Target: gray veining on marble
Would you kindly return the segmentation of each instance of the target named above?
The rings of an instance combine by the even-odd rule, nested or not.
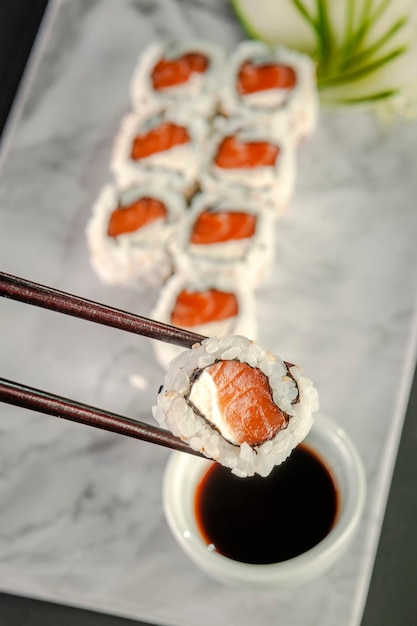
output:
[[[186,626],[273,624],[309,626],[358,626],[384,508],[415,358],[417,234],[417,126],[414,122],[386,129],[368,112],[325,111],[315,135],[300,148],[297,187],[291,208],[276,226],[276,259],[274,268],[257,293],[260,341],[283,357],[301,363],[320,389],[322,410],[340,423],[354,439],[366,464],[368,487],[367,507],[360,531],[350,551],[328,573],[298,590],[255,593],[226,589],[199,572],[175,543],[163,518],[160,488],[167,450],[0,404],[0,588],[156,622]],[[231,47],[244,37],[226,0],[93,1],[60,1],[38,66],[32,76],[20,119],[13,131],[0,179],[0,266],[3,270],[145,315],[151,310],[157,294],[151,290],[140,296],[131,290],[102,286],[90,268],[83,235],[90,208],[102,184],[109,180],[108,166],[112,140],[122,116],[129,108],[128,83],[141,48],[158,37],[205,37]],[[151,420],[150,410],[163,375],[148,340],[4,300],[1,304],[1,375],[143,420]],[[131,375],[136,373],[146,379],[143,390],[131,385]]]

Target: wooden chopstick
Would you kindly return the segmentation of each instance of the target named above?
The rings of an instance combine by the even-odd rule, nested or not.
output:
[[[0,295],[12,299],[133,333],[188,348],[205,338],[195,333],[98,303],[21,278],[0,271]],[[84,404],[15,382],[0,378],[0,401],[83,424],[153,443],[198,456],[203,456],[172,434],[158,427]]]
[[[204,336],[173,326],[86,299],[65,292],[5,273],[0,272],[0,295],[12,299],[101,324],[150,338],[188,348],[204,339]]]
[[[92,426],[100,429],[153,443],[176,450],[202,457],[203,455],[189,447],[186,443],[169,432],[158,427],[88,405],[84,404],[12,381],[0,377],[0,401],[9,404],[25,408],[86,425]]]

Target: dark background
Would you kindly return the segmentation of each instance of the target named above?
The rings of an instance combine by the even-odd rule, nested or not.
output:
[[[368,598],[361,626],[417,626],[417,401],[417,377],[415,376],[402,436],[390,494]],[[47,4],[47,0],[0,0],[0,136],[3,130],[19,86],[32,45]],[[75,624],[79,626],[140,626],[144,623],[7,594],[0,594],[0,626],[67,626]]]

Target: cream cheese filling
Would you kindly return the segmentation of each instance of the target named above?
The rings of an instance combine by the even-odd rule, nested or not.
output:
[[[189,400],[204,418],[216,428],[226,440],[233,444],[238,445],[234,432],[227,423],[222,412],[219,399],[218,387],[209,373],[205,368],[193,383],[189,396]]]

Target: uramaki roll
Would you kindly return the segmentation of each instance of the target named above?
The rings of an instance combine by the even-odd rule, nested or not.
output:
[[[316,126],[318,114],[318,99],[314,64],[309,56],[282,46],[273,46],[257,41],[247,41],[239,44],[229,57],[223,77],[222,86],[220,90],[220,108],[227,116],[241,116],[254,115],[261,116],[272,122],[285,114],[291,127],[299,138],[310,135]]]
[[[141,289],[161,286],[173,271],[173,264],[169,249],[169,242],[175,238],[177,229],[185,214],[185,202],[181,194],[166,188],[163,179],[157,183],[128,188],[120,192],[112,185],[106,185],[101,191],[93,207],[91,216],[86,228],[86,235],[92,267],[100,278],[106,283],[131,285]]]
[[[215,130],[208,143],[206,159],[200,177],[200,184],[203,190],[211,193],[226,194],[230,192],[239,193],[257,202],[273,206],[278,213],[287,207],[294,189],[296,173],[296,161],[295,154],[296,148],[295,137],[286,124],[277,124],[272,128],[251,118],[251,119],[216,120]]]
[[[131,82],[131,96],[133,109],[140,111],[144,103],[157,103],[165,108],[182,107],[186,106],[191,112],[210,118],[216,111],[218,100],[218,86],[220,73],[223,68],[225,53],[222,47],[212,42],[196,41],[174,41],[150,44],[140,55]]]
[[[255,340],[257,335],[257,326],[255,310],[255,299],[252,291],[247,289],[236,281],[232,281],[218,273],[214,273],[203,275],[174,274],[166,283],[161,290],[158,300],[150,316],[159,321],[190,330],[204,336],[222,336],[230,334],[244,334]],[[152,344],[158,361],[166,369],[170,361],[181,352],[184,348],[153,340]]]
[[[275,215],[262,204],[235,192],[221,194],[200,193],[194,197],[181,229],[172,245],[172,250],[176,265],[189,272],[219,274],[232,280],[244,280],[248,287],[256,287],[264,277],[272,263],[274,255],[274,241]]]
[[[193,191],[200,169],[203,152],[200,145],[208,134],[209,126],[205,120],[197,116],[191,116],[183,109],[165,111],[159,108],[144,106],[141,112],[128,114],[123,118],[120,130],[115,139],[112,152],[110,167],[118,186],[122,187],[138,184],[145,184],[157,178],[164,177],[166,185],[187,195]]]
[[[157,405],[153,407],[153,414],[158,423],[186,442],[194,449],[230,468],[234,474],[243,477],[259,474],[265,476],[286,459],[294,448],[306,437],[313,423],[312,415],[318,408],[318,395],[310,379],[303,376],[299,367],[289,365],[245,337],[239,336],[227,336],[220,339],[214,337],[206,339],[189,350],[183,352],[171,362],[163,386],[159,392]]]

